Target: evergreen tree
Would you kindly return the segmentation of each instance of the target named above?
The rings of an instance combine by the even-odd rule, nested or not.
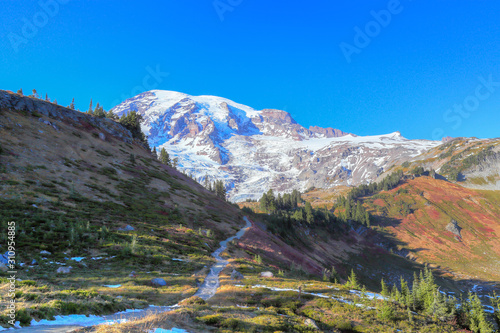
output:
[[[314,216],[312,207],[310,202],[308,200],[305,205],[305,210],[307,224],[308,223],[310,224],[314,222]]]
[[[45,101],[46,101],[50,102],[50,98],[49,100],[48,95],[46,92]]]
[[[353,269],[351,271],[351,275],[350,275],[346,284],[349,288],[355,289],[359,289],[360,287],[357,277]]]
[[[87,110],[87,114],[91,114],[92,116],[93,112],[93,102],[92,97],[91,99],[88,111]]]
[[[107,112],[103,111],[105,112],[105,117],[116,121],[117,119],[118,121],[118,116],[114,114],[115,113],[111,110],[110,110]]]
[[[389,290],[383,278],[381,280],[381,295],[385,297],[386,298],[387,298],[391,295],[390,294]]]
[[[73,97],[71,104],[67,107],[70,109],[75,110],[74,98]]]
[[[22,88],[18,90],[17,93],[18,94],[22,96],[23,96],[23,92]]]
[[[179,160],[178,157],[175,157],[173,160],[172,167],[176,169],[178,165]]]
[[[158,155],[156,149],[156,147],[153,147],[152,154],[156,159],[158,159]]]
[[[226,200],[226,190],[224,184],[222,180],[218,180],[215,184],[215,190],[216,196],[224,200]]]
[[[96,107],[93,113],[94,116],[97,117],[102,118],[106,117],[106,113],[103,108],[103,107],[98,104],[100,103],[97,103]]]
[[[165,149],[163,146],[160,152],[160,159],[159,157],[160,162],[168,166],[171,166],[171,162],[170,157],[168,153]]]
[[[126,115],[122,115],[122,116],[119,120],[120,124],[121,124],[131,131],[133,137],[139,140],[146,146],[147,146],[149,150],[149,146],[146,138],[140,127],[140,123],[142,119],[142,116],[135,111],[131,111]]]
[[[37,98],[38,98],[38,94],[35,88],[34,90],[33,88],[32,93],[32,97]]]

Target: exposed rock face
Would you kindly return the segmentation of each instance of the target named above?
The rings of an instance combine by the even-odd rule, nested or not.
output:
[[[326,128],[322,128],[317,126],[310,126],[309,129],[312,133],[316,133],[324,135],[324,136],[329,138],[334,137],[340,137],[350,134],[337,129],[335,129],[330,127]]]
[[[155,90],[141,94],[118,105],[112,111],[119,116],[135,109],[143,116],[142,128],[151,146],[157,147],[157,151],[164,147],[172,158],[178,157],[180,169],[191,175],[202,184],[207,176],[210,181],[224,180],[230,201],[242,201],[248,198],[257,199],[270,188],[280,192],[287,192],[297,189],[303,191],[310,187],[327,188],[339,185],[355,185],[371,182],[394,164],[401,163],[441,143],[436,141],[406,140],[399,132],[371,137],[360,137],[332,128],[311,127],[307,129],[296,122],[287,111],[268,109],[259,111],[223,98],[211,96],[192,96],[176,92]]]
[[[446,230],[451,232],[457,236],[461,238],[461,230],[462,228],[458,225],[457,221],[453,220],[446,226]]]
[[[454,137],[447,136],[442,138],[442,142],[445,143],[449,142],[455,139]]]

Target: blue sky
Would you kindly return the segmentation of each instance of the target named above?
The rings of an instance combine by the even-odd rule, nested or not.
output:
[[[210,0],[118,1],[76,0],[0,1],[0,89],[29,92],[34,89],[66,106],[74,96],[77,108],[86,110],[91,99],[109,109],[122,99],[152,88],[179,91],[194,95],[218,95],[258,109],[271,108],[287,110],[301,124],[336,128],[361,135],[383,134],[399,130],[407,138],[439,139],[443,136],[499,137],[500,131],[500,2],[492,0],[449,1],[411,0],[336,1],[326,0],[318,1]]]

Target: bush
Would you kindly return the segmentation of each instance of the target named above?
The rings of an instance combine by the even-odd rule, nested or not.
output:
[[[21,310],[16,310],[16,315],[15,313],[16,321],[19,321],[22,326],[29,326],[31,322],[31,317],[28,313],[26,309],[19,309]]]
[[[396,320],[396,312],[394,306],[394,305],[389,302],[383,302],[383,304],[380,308],[380,310],[377,315],[378,318],[383,321],[387,322],[391,322]]]
[[[179,305],[183,306],[190,305],[203,305],[207,303],[201,298],[197,296],[192,296],[179,302]]]
[[[215,314],[213,315],[208,315],[201,317],[197,317],[196,319],[206,324],[207,325],[213,325],[211,326],[218,325],[222,322],[223,318],[221,315]]]

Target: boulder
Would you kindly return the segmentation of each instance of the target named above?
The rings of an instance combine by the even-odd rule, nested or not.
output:
[[[304,322],[305,325],[312,328],[316,330],[320,329],[319,328],[314,320],[313,320],[309,318],[307,318]]]
[[[104,134],[103,133],[99,133],[99,138],[104,141],[105,141],[106,138]]]
[[[160,287],[165,286],[167,285],[166,281],[162,278],[155,278],[151,280],[151,284],[156,287]]]
[[[0,254],[0,262],[6,265],[8,264],[8,251],[4,254]]]
[[[122,231],[134,231],[135,229],[135,228],[129,225],[127,225],[127,226],[123,228],[120,228],[117,230]]]
[[[461,229],[463,229],[459,226],[457,221],[453,220],[446,226],[446,230],[449,231],[455,235],[461,238]]]
[[[56,272],[62,274],[69,274],[71,272],[72,266],[67,266],[69,267],[59,267]]]
[[[231,280],[240,280],[244,279],[244,275],[239,272],[233,269],[232,273],[231,274]]]
[[[260,275],[260,277],[269,278],[270,278],[274,277],[273,273],[268,271],[264,271],[266,272],[261,272]]]

